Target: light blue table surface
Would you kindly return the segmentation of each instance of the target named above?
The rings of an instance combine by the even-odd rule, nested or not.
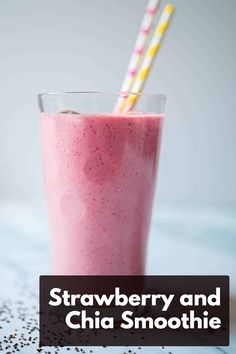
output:
[[[122,347],[104,348],[96,347],[92,349],[95,354],[128,353],[128,348],[141,354],[145,353],[154,354],[166,354],[170,353],[177,354],[225,354],[236,353],[236,311],[234,307],[236,295],[236,207],[214,207],[203,205],[194,206],[184,205],[172,206],[160,205],[154,210],[153,221],[151,229],[148,255],[147,274],[175,275],[180,274],[214,274],[231,275],[231,296],[232,300],[231,311],[231,343],[229,347],[220,348],[204,347],[143,347],[142,349]],[[38,275],[50,273],[49,249],[49,237],[45,209],[38,203],[8,201],[0,204],[0,275],[1,282],[0,302],[11,302],[13,320],[0,328],[0,341],[16,328],[23,332],[22,323],[14,313],[17,309],[17,301],[22,299],[23,305],[37,308]],[[19,353],[36,353],[36,344],[23,348]],[[45,348],[44,352],[56,353],[52,348]],[[68,353],[67,349],[60,349],[59,353]],[[84,348],[85,352],[89,354],[89,348]],[[35,310],[35,321],[37,321],[37,315]],[[73,347],[69,353],[74,353]]]

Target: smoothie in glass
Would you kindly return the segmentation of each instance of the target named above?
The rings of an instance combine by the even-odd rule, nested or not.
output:
[[[145,271],[147,240],[154,194],[163,120],[163,115],[147,114],[99,114],[41,113],[41,126],[46,192],[52,241],[52,261],[54,274],[69,275],[143,275]]]

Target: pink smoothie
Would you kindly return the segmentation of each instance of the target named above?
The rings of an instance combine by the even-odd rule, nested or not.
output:
[[[92,115],[66,114],[48,114],[42,113],[41,122],[44,166],[50,226],[52,235],[53,274],[88,275],[142,275],[145,271],[146,248],[155,184],[163,117],[155,115]]]

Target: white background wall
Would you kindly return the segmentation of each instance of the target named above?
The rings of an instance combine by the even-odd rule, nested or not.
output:
[[[40,92],[50,91],[87,90],[119,90],[146,4],[146,0],[7,0],[0,0],[0,99],[1,105],[0,124],[0,194],[1,198],[42,197],[42,171],[40,158],[38,112],[36,95]],[[169,202],[185,202],[234,203],[236,199],[236,62],[236,0],[172,0],[178,9],[161,52],[144,91],[165,93],[168,98],[159,177],[158,196],[160,201]]]

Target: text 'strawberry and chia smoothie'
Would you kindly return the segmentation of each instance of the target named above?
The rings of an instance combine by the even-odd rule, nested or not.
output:
[[[85,275],[142,275],[145,271],[146,248],[155,184],[163,119],[161,115],[128,114],[112,115],[104,114],[95,115],[83,114],[53,114],[41,113],[41,122],[44,165],[49,218],[53,241],[52,248],[54,274]]]

